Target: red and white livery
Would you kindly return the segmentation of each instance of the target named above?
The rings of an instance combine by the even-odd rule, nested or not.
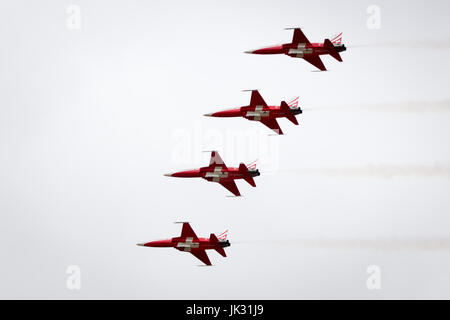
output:
[[[239,108],[232,109],[206,114],[203,116],[216,117],[242,117],[254,121],[258,121],[265,125],[281,136],[283,133],[276,119],[279,118],[286,118],[296,125],[299,125],[295,115],[301,114],[302,110],[298,105],[298,97],[287,104],[284,100],[279,106],[269,106],[264,100],[258,91],[259,90],[249,90],[252,92],[251,97],[250,104]]]
[[[238,168],[228,167],[225,164],[217,151],[211,151],[210,165],[208,166],[197,169],[183,171],[167,174],[164,176],[187,178],[202,178],[211,182],[216,182],[220,184],[236,196],[241,196],[241,195],[234,180],[243,179],[248,182],[251,186],[256,187],[253,177],[259,176],[260,173],[256,166],[248,168],[244,163],[240,164]]]
[[[226,254],[223,248],[230,246],[230,242],[226,239],[228,230],[217,236],[211,233],[209,238],[198,238],[188,222],[182,222],[183,224],[182,231],[180,236],[165,240],[160,240],[137,244],[138,246],[151,247],[172,247],[180,251],[189,252],[205,264],[209,266],[212,265],[206,251],[211,249],[215,250],[225,258]]]
[[[296,58],[302,58],[322,71],[326,71],[326,69],[319,55],[330,55],[340,62],[342,62],[342,59],[339,53],[346,50],[345,46],[342,42],[342,32],[330,39],[325,39],[323,43],[311,43],[306,36],[305,36],[300,28],[288,28],[288,30],[292,29],[294,30],[292,42],[274,46],[267,47],[255,50],[246,51],[245,53],[254,54],[284,54]]]

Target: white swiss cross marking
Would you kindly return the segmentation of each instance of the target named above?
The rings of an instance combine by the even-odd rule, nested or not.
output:
[[[205,177],[209,177],[212,178],[212,181],[217,182],[219,182],[221,178],[227,178],[228,176],[228,172],[222,172],[222,167],[220,166],[216,166],[213,172],[207,172]]]
[[[199,243],[197,242],[193,242],[193,237],[187,237],[185,241],[186,242],[179,242],[177,246],[177,247],[184,248],[184,251],[191,251],[191,248],[197,248],[199,247]]]
[[[263,107],[262,105],[259,105],[255,106],[255,111],[248,111],[246,115],[248,117],[253,117],[253,120],[261,120],[261,117],[268,117],[269,115],[269,111],[263,111]]]
[[[302,58],[305,54],[309,54],[313,53],[313,49],[311,48],[306,48],[306,44],[304,43],[299,43],[297,47],[298,48],[291,48],[288,53],[296,55],[296,57],[298,57]]]

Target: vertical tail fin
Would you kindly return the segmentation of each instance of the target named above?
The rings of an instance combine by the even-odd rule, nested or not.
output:
[[[210,242],[214,245],[214,249],[220,254],[224,257],[226,257],[226,254],[224,249],[220,246],[218,238],[213,234],[210,234]]]
[[[256,185],[254,179],[249,175],[247,166],[243,163],[240,163],[239,168],[239,173],[240,173],[244,176],[244,180],[248,182],[251,186],[256,187]]]
[[[324,48],[327,49],[328,53],[337,60],[341,62],[342,62],[342,59],[340,55],[334,47],[333,43],[328,39],[325,39],[324,44]]]
[[[282,101],[280,107],[280,108],[285,114],[286,118],[290,120],[290,121],[296,125],[298,125],[298,122],[295,116],[291,112],[291,110],[288,104],[284,101]]]

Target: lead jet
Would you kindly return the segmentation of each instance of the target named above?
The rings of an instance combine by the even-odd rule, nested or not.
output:
[[[227,167],[217,151],[211,151],[210,165],[206,167],[167,174],[164,176],[187,178],[197,178],[199,177],[212,182],[217,182],[220,184],[236,196],[241,196],[241,195],[234,180],[239,179],[243,179],[248,182],[251,186],[256,187],[253,177],[259,176],[260,174],[259,170],[253,165],[248,167],[243,163],[240,164],[238,168]]]
[[[210,267],[211,263],[207,254],[206,250],[214,249],[225,258],[226,254],[223,248],[230,246],[230,242],[226,239],[228,230],[217,236],[211,233],[209,238],[198,238],[188,222],[182,222],[183,224],[182,231],[180,236],[165,240],[160,240],[137,244],[138,246],[153,247],[172,247],[180,251],[189,252],[204,263]]]
[[[250,105],[244,106],[239,108],[226,110],[213,113],[206,114],[203,116],[216,117],[243,117],[249,120],[259,121],[271,129],[278,134],[283,135],[283,133],[276,119],[284,117],[288,119],[297,126],[298,122],[295,116],[302,113],[301,109],[298,105],[298,97],[287,104],[284,100],[281,102],[280,106],[268,106],[258,91],[259,90],[249,90],[252,92],[251,96]]]
[[[339,53],[346,50],[345,46],[342,42],[342,32],[331,39],[325,39],[323,43],[311,43],[304,34],[300,28],[289,28],[285,30],[294,30],[292,42],[274,46],[267,47],[255,50],[245,51],[245,53],[254,54],[285,54],[291,57],[298,58],[302,58],[322,71],[326,71],[327,70],[319,56],[327,54],[330,55],[340,62],[342,62],[342,59]]]

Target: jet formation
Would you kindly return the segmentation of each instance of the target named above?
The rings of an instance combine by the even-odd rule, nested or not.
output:
[[[340,52],[347,50],[342,41],[342,32],[331,39],[325,39],[323,43],[311,43],[300,28],[288,28],[289,30],[294,29],[292,42],[249,51],[245,53],[267,55],[284,54],[294,58],[302,58],[322,71],[328,71],[319,56],[323,55],[329,55],[342,63]],[[230,117],[241,117],[253,121],[259,121],[279,135],[284,135],[277,121],[278,118],[286,118],[298,126],[297,115],[302,114],[302,110],[298,105],[298,97],[289,102],[281,101],[280,105],[268,105],[257,90],[246,90],[251,92],[250,105],[206,114],[204,116],[225,118]],[[256,167],[256,161],[248,165],[240,163],[239,167],[227,167],[217,151],[211,151],[210,164],[204,167],[167,174],[165,176],[185,178],[202,178],[208,181],[219,183],[235,196],[242,196],[234,180],[242,179],[246,181],[252,186],[256,186],[253,178],[259,176],[260,172]],[[217,235],[211,234],[209,238],[198,238],[188,222],[183,222],[181,235],[172,239],[152,241],[138,244],[139,246],[152,247],[172,247],[178,250],[191,253],[206,265],[212,265],[205,250],[213,249],[226,258],[224,248],[231,245],[227,238],[227,231]]]

